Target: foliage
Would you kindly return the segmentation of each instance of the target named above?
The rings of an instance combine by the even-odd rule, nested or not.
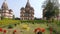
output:
[[[11,25],[9,25],[8,28],[9,29],[13,28],[13,26]]]
[[[1,16],[1,19],[4,19],[4,16]]]
[[[44,20],[22,20],[21,23],[34,23],[32,24],[37,23],[44,23],[48,21]]]
[[[48,20],[52,18],[53,17],[59,16],[58,15],[59,11],[58,6],[54,6],[56,5],[52,2],[50,1],[52,0],[47,0],[49,1],[45,4],[47,5],[43,5],[46,7],[43,8],[47,11],[45,11],[45,15],[44,15],[47,19]]]
[[[49,24],[52,28],[53,29],[53,33],[59,33],[60,34],[60,24],[59,26],[60,22],[60,21],[56,20],[55,21]]]
[[[26,29],[24,30],[28,31],[30,30],[30,28],[27,24],[23,24],[22,27],[22,29]]]
[[[13,15],[13,19],[15,19],[15,15]]]
[[[14,26],[17,26],[17,24],[14,24]]]
[[[35,17],[34,20],[40,20],[40,18]]]
[[[12,24],[16,24],[20,23],[20,20],[16,20],[8,19],[4,18],[6,19],[0,20],[0,27],[4,27],[9,25]]]
[[[16,17],[15,20],[20,20],[20,18]]]
[[[34,23],[32,24],[37,23],[45,23],[47,21],[41,20],[13,20],[8,18],[4,18],[6,19],[0,20],[0,27],[6,27],[11,24],[15,26],[18,24],[23,23]]]

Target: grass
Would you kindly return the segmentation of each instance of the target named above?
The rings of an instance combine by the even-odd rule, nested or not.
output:
[[[15,20],[7,19],[3,19],[5,20],[0,20],[0,27],[2,27],[2,28],[12,24],[15,24],[20,23],[20,20]]]
[[[35,34],[34,31],[34,29],[38,27],[43,28],[45,28],[46,31],[44,31],[46,32],[42,34],[50,34],[49,30],[46,28],[48,28],[47,23],[44,23],[47,21],[42,20],[38,20],[30,21],[26,20],[26,21],[17,20],[5,19],[4,20],[0,20],[0,27],[4,27],[7,31],[10,31],[7,29],[8,25],[12,25],[13,27],[12,31],[13,30],[15,29],[19,32],[17,33],[26,34]],[[53,23],[52,22],[52,27],[56,27],[56,25],[58,24],[57,29],[53,28],[56,30],[60,32],[60,25],[59,27],[60,23],[59,21],[59,23],[56,21]],[[22,25],[24,25],[25,24],[29,25],[27,26],[31,28],[30,29],[29,31],[22,29]],[[16,24],[18,26],[13,26]],[[22,22],[22,23],[21,24],[21,22]],[[57,24],[56,23],[57,22]],[[8,32],[7,32],[7,33],[8,33]]]
[[[28,31],[22,29],[22,25],[26,24],[24,23],[19,24],[21,25],[17,25],[17,27],[13,28],[21,31],[23,31],[19,33],[24,34],[35,34],[34,31],[34,29],[40,27],[41,28],[45,28],[46,31],[42,34],[50,34],[48,30],[46,29],[49,27],[45,26],[48,24],[40,24],[34,23],[36,24],[27,23],[27,24],[30,28],[30,30]]]
[[[14,26],[14,28],[10,30],[6,28],[3,28],[7,30],[7,34],[10,33],[12,34],[13,30],[17,30],[17,33],[20,34],[35,34],[34,31],[34,29],[38,28],[38,27],[46,29],[44,30],[46,31],[42,33],[45,34],[50,34],[49,31],[50,30],[47,30],[48,27],[46,23],[39,23],[41,24],[34,23],[36,24],[28,23],[21,23],[16,26]],[[29,31],[28,31],[24,29],[22,29],[22,25],[25,25],[24,24],[29,26],[27,27],[30,27]],[[10,31],[10,32],[9,33],[9,31]]]

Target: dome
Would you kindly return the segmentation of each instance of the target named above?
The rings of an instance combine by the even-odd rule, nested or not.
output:
[[[32,7],[29,8],[32,10],[34,10],[34,8]]]
[[[24,7],[22,7],[21,10],[24,10]]]
[[[12,12],[13,12],[11,8],[9,11]]]

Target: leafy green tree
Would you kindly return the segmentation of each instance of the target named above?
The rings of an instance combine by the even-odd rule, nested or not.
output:
[[[52,0],[47,0],[49,1],[45,3],[47,4],[42,5],[45,7],[43,7],[46,11],[45,10],[45,15],[43,16],[45,16],[47,20],[49,20],[55,17],[56,16],[58,16],[59,11],[58,6],[54,6],[56,5],[52,2],[50,1]]]

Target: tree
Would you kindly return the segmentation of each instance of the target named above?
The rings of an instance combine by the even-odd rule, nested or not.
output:
[[[20,20],[20,18],[16,17],[15,20]]]
[[[4,18],[4,16],[1,16],[1,20],[5,19]]]
[[[13,15],[13,19],[15,19],[15,15]]]
[[[59,11],[58,6],[56,6],[54,2],[51,2],[51,0],[47,0],[49,1],[47,2],[43,5],[45,7],[42,7],[46,10],[44,16],[45,16],[47,20],[49,20],[53,18],[58,15],[58,11],[59,13],[58,9]]]

